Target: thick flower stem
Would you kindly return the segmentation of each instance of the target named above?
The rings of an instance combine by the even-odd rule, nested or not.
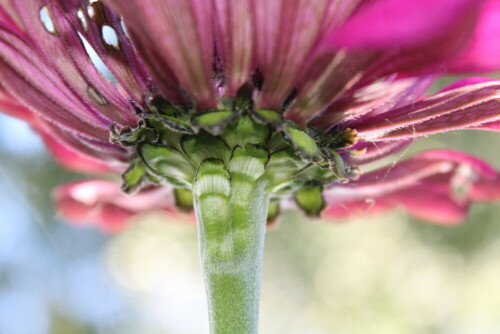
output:
[[[214,162],[200,166],[194,190],[196,215],[198,220],[200,252],[208,300],[211,334],[255,334],[258,330],[258,316],[264,236],[269,201],[265,189],[264,180],[254,180],[242,174],[228,172],[221,166]]]

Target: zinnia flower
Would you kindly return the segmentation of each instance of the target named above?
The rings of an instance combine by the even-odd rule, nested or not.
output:
[[[256,320],[241,315],[239,328],[218,319],[228,301],[239,306],[239,287],[246,286],[259,293],[258,273],[228,281],[227,268],[239,268],[231,259],[259,258],[260,240],[253,249],[245,243],[251,233],[262,234],[259,223],[267,215],[270,220],[279,213],[279,204],[291,200],[308,214],[341,217],[363,211],[377,212],[400,206],[422,219],[447,224],[463,221],[471,201],[490,201],[500,199],[500,175],[490,165],[464,153],[442,150],[427,151],[386,168],[363,174],[363,166],[403,151],[415,138],[458,129],[498,130],[500,126],[500,81],[476,77],[464,79],[431,96],[426,94],[438,76],[448,73],[488,72],[500,68],[500,1],[496,0],[336,0],[132,0],[128,1],[108,0],[3,0],[0,9],[0,103],[3,111],[29,122],[63,166],[83,172],[122,174],[124,183],[94,180],[65,185],[54,192],[61,213],[74,221],[93,221],[110,230],[116,230],[135,213],[158,208],[175,214],[176,207],[188,212],[194,206],[199,221],[202,252],[209,295],[218,295],[211,300],[213,332],[254,333]],[[112,76],[105,77],[95,60],[101,61]],[[227,225],[237,231],[227,239]],[[256,307],[245,304],[250,313],[256,313]]]

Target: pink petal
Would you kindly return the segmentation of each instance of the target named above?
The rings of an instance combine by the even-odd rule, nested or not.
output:
[[[58,5],[56,9],[59,13],[59,19],[65,18],[70,23],[74,30],[83,36],[93,48],[104,63],[130,98],[135,100],[137,104],[142,104],[143,94],[148,88],[148,83],[149,79],[141,62],[125,32],[120,18],[99,2],[94,2],[86,8],[82,6],[82,2],[78,0],[74,1],[62,0],[57,0]],[[104,32],[105,28],[109,34],[113,33],[116,38],[116,44],[110,44],[104,37]],[[91,18],[89,15],[89,8],[95,15]]]
[[[0,89],[0,110],[9,115],[22,119],[31,125],[37,133],[41,135],[47,147],[57,161],[67,168],[81,172],[98,173],[109,172],[113,171],[117,172],[121,172],[126,168],[126,164],[120,164],[119,161],[127,161],[129,155],[127,151],[122,151],[117,155],[113,153],[114,150],[105,149],[105,154],[100,154],[99,150],[90,150],[85,144],[86,139],[82,138],[77,139],[70,134],[45,122],[27,108],[21,105],[8,94]]]
[[[11,116],[15,117],[30,123],[33,121],[34,115],[29,109],[22,105],[6,92],[0,88],[0,110],[4,113]]]
[[[23,26],[20,19],[11,6],[6,3],[0,3],[0,22],[5,25],[10,29],[15,32],[19,35],[25,35],[24,27]]]
[[[221,54],[225,72],[225,78],[227,90],[226,94],[231,97],[235,96],[239,88],[244,84],[250,80],[250,76],[254,65],[253,53],[254,41],[254,33],[251,14],[252,0],[246,0],[236,1],[228,0],[214,0],[215,14],[214,20],[216,29],[216,43]]]
[[[111,121],[85,104],[79,98],[67,85],[45,60],[33,47],[13,32],[0,25],[0,69],[2,74],[0,82],[7,92],[19,101],[28,106],[36,113],[63,127],[90,137],[95,137],[107,138]]]
[[[500,175],[496,175],[496,177],[492,180],[481,179],[475,183],[471,189],[470,194],[471,198],[475,201],[487,202],[498,201],[500,198],[500,186],[499,188],[500,180]]]
[[[86,224],[94,224],[109,232],[115,232],[123,228],[129,219],[139,213],[154,210],[160,210],[169,213],[175,219],[182,218],[189,221],[189,218],[176,215],[174,211],[174,199],[171,192],[172,188],[166,187],[154,188],[140,192],[132,197],[124,195],[120,192],[120,185],[117,183],[99,180],[89,180],[62,185],[54,191],[54,198],[61,215],[72,222]]]
[[[344,1],[339,2],[327,0],[310,1],[306,0],[278,0],[274,1],[262,0],[254,0],[255,32],[257,40],[256,51],[257,65],[264,77],[262,99],[259,103],[263,107],[279,109],[294,87],[299,81],[298,74],[305,70],[304,63],[306,59],[310,54],[317,40],[332,23],[341,20],[338,16],[345,15],[357,5],[358,1],[352,1],[348,4]]]
[[[407,212],[413,216],[423,220],[446,225],[457,224],[463,222],[467,217],[468,204],[455,201],[446,193],[435,192],[424,187],[417,187],[397,193],[393,195],[393,202],[404,207]]]
[[[430,134],[480,126],[482,124],[490,123],[500,119],[500,101],[498,97],[500,86],[499,80],[485,83],[465,86],[438,94],[404,107],[381,114],[371,118],[364,118],[355,124],[348,125],[355,128],[363,140],[378,141],[397,140],[415,138]]]
[[[40,0],[34,0],[26,2],[15,1],[14,6],[24,22],[29,36],[38,50],[52,68],[59,72],[64,80],[83,101],[101,114],[119,124],[134,126],[137,121],[127,97],[123,96],[114,84],[102,76],[98,69],[92,63],[77,32],[65,18],[61,8],[55,3],[50,3],[44,7],[45,3]],[[48,32],[40,19],[40,8],[45,8],[54,26],[54,33]]]
[[[500,174],[484,161],[461,152],[445,150],[435,150],[422,153],[392,166],[362,175],[359,179],[344,185],[336,185],[325,192],[325,197],[329,205],[325,211],[325,216],[341,217],[345,218],[351,214],[358,214],[364,211],[369,212],[382,212],[398,206],[404,207],[411,215],[434,222],[444,224],[453,224],[463,221],[466,217],[469,204],[473,201],[490,201],[500,199]]]
[[[338,47],[346,47],[360,49],[381,49],[401,47],[407,48],[425,44],[440,37],[449,32],[475,21],[478,10],[484,0],[421,0],[417,1],[409,0],[382,0],[369,3],[363,7],[341,27],[333,33],[330,40],[332,44]]]
[[[487,0],[485,5],[482,9],[478,24],[476,28],[471,42],[468,46],[449,66],[451,72],[488,72],[500,70],[500,0]]]
[[[85,154],[76,148],[71,146],[68,142],[56,136],[54,132],[52,132],[44,126],[40,124],[37,128],[38,132],[41,136],[46,146],[55,159],[63,166],[71,170],[87,173],[100,173],[119,172],[124,170],[127,166],[119,166],[116,162],[112,162],[100,160],[94,155]]]
[[[190,97],[197,103],[199,108],[210,108],[216,105],[216,94],[211,77],[213,54],[212,7],[211,1],[199,0],[188,0],[184,1],[172,0],[155,1],[151,0],[134,0],[128,1],[108,0],[109,5],[122,15],[131,34],[138,43],[138,50],[149,63],[151,74],[162,83],[162,87],[170,87],[174,85],[172,78],[166,77],[170,73],[174,74]],[[156,49],[156,53],[148,54],[152,49]],[[156,65],[161,67],[150,67]],[[168,92],[163,92],[168,96]]]
[[[308,123],[322,130],[327,130],[333,125],[340,123],[345,123],[365,117],[380,114],[400,107],[413,102],[425,93],[435,80],[435,76],[425,76],[413,78],[394,78],[390,79],[358,89],[354,89],[330,105],[327,109],[311,120]]]

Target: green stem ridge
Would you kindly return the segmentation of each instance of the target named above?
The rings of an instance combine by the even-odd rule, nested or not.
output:
[[[269,197],[265,189],[266,185],[265,178],[236,171],[226,171],[221,161],[211,159],[204,162],[199,168],[194,186],[194,205],[198,221],[201,258],[208,300],[211,334],[256,334],[258,330],[258,314],[265,229],[268,211]]]

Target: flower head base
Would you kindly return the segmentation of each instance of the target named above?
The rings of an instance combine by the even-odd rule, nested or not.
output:
[[[122,189],[129,193],[134,192],[145,186],[166,183],[176,188],[188,191],[192,189],[198,169],[205,160],[213,159],[221,162],[226,170],[246,175],[255,180],[262,177],[268,181],[266,187],[274,202],[297,194],[296,201],[308,214],[318,215],[324,206],[321,190],[324,186],[338,182],[346,182],[353,176],[354,168],[345,164],[344,157],[349,154],[344,148],[356,144],[356,131],[349,129],[341,130],[333,129],[325,133],[313,128],[305,130],[292,121],[283,119],[281,111],[266,109],[253,109],[254,103],[247,85],[245,97],[241,92],[235,99],[224,99],[220,108],[200,111],[182,106],[173,105],[161,97],[156,96],[149,99],[149,112],[143,114],[138,127],[134,129],[126,128],[113,130],[111,141],[127,147],[136,147],[137,155],[123,177],[124,183]],[[186,208],[186,203],[181,203],[181,207]],[[312,192],[305,189],[317,189]]]

